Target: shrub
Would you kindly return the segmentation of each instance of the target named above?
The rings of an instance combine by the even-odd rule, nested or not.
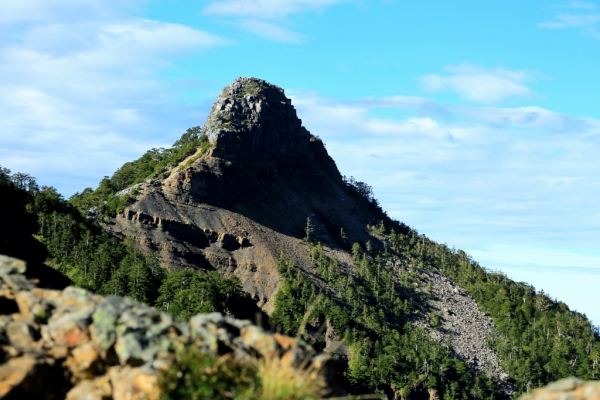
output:
[[[161,394],[160,400],[199,399],[258,399],[258,390],[260,383],[256,367],[249,363],[244,364],[235,361],[229,357],[213,357],[202,353],[194,347],[188,347],[177,353],[174,361],[168,370],[162,372],[159,377],[158,383]]]
[[[227,355],[218,357],[214,357],[203,353],[196,347],[186,347],[182,346],[170,367],[159,375],[158,384],[161,394],[160,400],[205,399],[227,399],[232,398],[246,400],[254,399],[269,400],[318,400],[327,388],[319,370],[311,367],[305,368],[294,368],[289,362],[285,362],[279,356],[256,358],[246,362],[238,361]]]

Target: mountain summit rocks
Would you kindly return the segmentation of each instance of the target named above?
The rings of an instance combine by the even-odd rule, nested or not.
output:
[[[303,127],[289,98],[285,96],[283,89],[256,78],[239,78],[224,88],[216,100],[202,129],[202,134],[207,136],[211,146],[205,157],[200,151],[177,169],[178,172],[165,181],[164,191],[169,200],[189,202],[209,202],[215,205],[224,206],[251,201],[259,191],[270,191],[265,184],[279,179],[282,173],[293,173],[285,177],[286,183],[300,177],[304,185],[312,185],[309,180],[320,182],[326,177],[341,184],[341,175],[319,139],[311,134]]]
[[[133,239],[142,251],[159,253],[164,267],[170,269],[192,268],[213,269],[227,277],[236,275],[252,300],[232,312],[239,317],[252,319],[259,310],[270,314],[275,308],[275,297],[283,282],[277,267],[277,261],[283,255],[316,284],[321,293],[336,293],[325,280],[319,279],[309,244],[304,239],[310,234],[311,241],[320,242],[329,256],[336,259],[349,280],[353,279],[357,268],[349,251],[352,244],[369,242],[373,248],[385,248],[384,240],[371,228],[390,219],[362,189],[369,186],[343,178],[321,140],[304,129],[292,104],[281,88],[256,78],[238,78],[222,90],[201,130],[208,140],[197,152],[170,169],[167,178],[137,185],[135,201],[103,227],[117,237]],[[497,376],[503,373],[496,356],[486,345],[491,325],[476,335],[452,333],[442,341],[456,339],[459,356],[475,369],[491,361]],[[457,315],[480,315],[475,302],[447,305]],[[332,342],[342,340],[328,329],[326,336]]]
[[[225,158],[230,158],[242,155],[267,155],[273,157],[288,157],[306,154],[309,150],[310,133],[303,127],[289,98],[285,97],[284,90],[263,80],[252,78],[238,78],[223,89],[213,106],[211,112],[204,125],[203,131],[215,148],[212,154]]]
[[[253,296],[254,306],[270,313],[280,279],[275,263],[282,251],[299,266],[309,269],[311,264],[308,245],[299,239],[304,238],[308,217],[314,227],[314,238],[325,244],[337,246],[342,228],[349,242],[370,240],[371,236],[366,227],[368,223],[376,223],[372,205],[352,195],[321,140],[307,131],[298,117],[290,99],[285,96],[283,89],[256,78],[238,78],[222,90],[200,132],[207,137],[208,143],[178,165],[171,167],[169,176],[164,179],[139,184],[136,188],[136,201],[103,227],[118,237],[135,239],[142,250],[159,252],[166,269],[190,268],[216,269],[226,276],[237,275],[241,280],[245,291]],[[339,252],[345,264],[351,262],[347,253]],[[208,232],[215,232],[217,239],[213,240]],[[244,317],[254,317],[254,311]]]

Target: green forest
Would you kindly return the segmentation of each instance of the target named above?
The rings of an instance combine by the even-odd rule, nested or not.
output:
[[[131,186],[149,180],[166,178],[173,167],[174,168],[187,158],[195,155],[186,161],[185,165],[189,165],[208,151],[211,145],[206,136],[201,133],[201,128],[197,126],[188,129],[170,148],[154,148],[148,151],[137,160],[126,163],[110,177],[106,176],[102,179],[97,189],[87,188],[75,194],[69,199],[69,203],[79,209],[83,214],[94,207],[100,215],[113,216],[134,200],[135,191],[121,196],[116,196],[119,192]]]
[[[86,218],[89,208],[96,206],[105,214],[114,214],[128,203],[113,195],[131,185],[153,177],[167,166],[174,165],[196,152],[199,147],[203,153],[208,147],[198,127],[189,129],[171,149],[147,152],[138,160],[124,165],[110,178],[105,177],[95,191],[90,188],[74,195],[67,201],[52,187],[38,185],[34,177],[21,173],[11,174],[10,170],[0,167],[0,196],[8,214],[14,216],[13,227],[7,226],[3,233],[9,236],[19,236],[24,239],[12,244],[8,237],[0,242],[0,253],[28,260],[42,261],[58,270],[71,279],[74,285],[104,296],[111,295],[128,296],[184,319],[201,312],[228,312],[227,300],[234,301],[243,295],[238,277],[226,278],[214,271],[183,269],[168,272],[160,266],[160,260],[156,254],[144,254],[128,240],[120,241],[106,233],[95,219]]]
[[[270,322],[275,329],[313,341],[319,326],[329,323],[348,350],[348,357],[338,357],[338,380],[350,394],[383,393],[401,398],[436,396],[447,399],[489,399],[502,397],[498,384],[485,374],[475,374],[446,347],[431,339],[424,330],[413,326],[411,319],[430,314],[427,290],[423,290],[423,268],[437,269],[460,285],[495,322],[497,329],[489,340],[489,346],[498,353],[519,394],[567,376],[576,376],[583,379],[600,379],[600,340],[598,329],[583,315],[526,284],[513,282],[501,273],[487,270],[479,265],[466,253],[432,241],[416,231],[383,215],[384,222],[369,228],[378,241],[347,244],[345,236],[339,245],[351,250],[355,267],[350,274],[307,231],[306,244],[310,247],[313,272],[303,270],[282,254],[277,265],[284,282],[277,294]],[[87,218],[90,209],[95,209],[100,218],[112,216],[133,200],[132,195],[115,196],[119,191],[149,179],[159,179],[190,156],[199,157],[209,149],[209,142],[196,126],[190,129],[169,149],[152,149],[137,160],[124,165],[111,177],[104,177],[96,190],[88,188],[66,200],[53,187],[39,186],[33,177],[0,168],[0,210],[9,215],[0,245],[0,253],[25,259],[45,262],[70,278],[75,285],[102,295],[128,296],[184,319],[201,312],[229,312],[228,303],[244,296],[238,277],[227,278],[214,271],[188,269],[165,271],[157,254],[143,254],[130,240],[120,241],[106,233],[94,218]],[[375,210],[382,211],[367,184],[344,179],[350,194],[363,197]],[[314,343],[321,350],[325,343]]]
[[[465,253],[434,242],[412,230],[402,234],[386,228],[383,222],[372,231],[384,241],[384,248],[376,249],[368,242],[364,244],[354,243],[352,251],[356,268],[353,275],[344,274],[338,262],[327,255],[320,244],[311,243],[313,265],[323,285],[307,278],[307,274],[282,256],[278,266],[286,284],[276,295],[276,308],[271,321],[289,333],[302,330],[307,321],[320,318],[329,321],[349,348],[351,357],[340,380],[348,382],[356,393],[393,392],[406,398],[409,394],[424,390],[439,393],[442,398],[500,398],[497,387],[486,376],[469,373],[466,365],[452,356],[449,350],[432,341],[422,329],[415,328],[409,323],[411,315],[428,314],[427,291],[416,291],[424,284],[421,275],[422,268],[437,268],[464,288],[477,302],[480,308],[492,318],[497,328],[488,344],[499,354],[504,369],[510,376],[519,394],[564,377],[574,376],[589,380],[599,380],[600,339],[597,328],[582,314],[571,311],[564,303],[555,301],[526,284],[514,282],[501,273],[485,270]],[[406,230],[405,226],[392,222],[398,230]]]

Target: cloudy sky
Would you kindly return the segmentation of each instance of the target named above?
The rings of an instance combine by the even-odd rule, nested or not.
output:
[[[600,150],[600,2],[506,1],[286,0],[87,0],[2,0],[0,8],[0,166],[36,176],[41,184],[55,186],[66,198],[86,187],[95,187],[101,178],[153,147],[169,146],[189,127],[202,124],[219,90],[238,76],[257,76],[286,89],[307,129],[323,139],[343,174],[368,182],[388,213],[437,241],[466,250],[486,268],[502,270],[515,280],[528,282],[586,314],[599,325],[600,247],[600,163],[597,158]]]

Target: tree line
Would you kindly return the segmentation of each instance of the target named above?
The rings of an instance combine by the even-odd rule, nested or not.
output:
[[[423,268],[437,269],[460,285],[475,299],[480,309],[492,318],[497,327],[488,339],[489,345],[500,357],[503,369],[508,373],[518,395],[556,380],[571,376],[592,380],[600,379],[600,339],[597,328],[582,314],[569,310],[566,304],[552,299],[542,291],[538,292],[530,285],[514,282],[501,273],[484,269],[466,253],[432,241],[415,230],[392,221],[387,228],[384,222],[371,228],[372,235],[381,240],[382,246],[374,246],[369,242],[352,244],[354,263],[352,271],[344,270],[336,259],[330,257],[322,246],[306,238],[311,250],[312,269],[308,271],[301,269],[283,256],[278,263],[284,284],[277,294],[271,321],[288,333],[301,332],[308,341],[312,334],[305,327],[309,321],[327,321],[350,351],[339,380],[358,393],[385,392],[400,399],[426,391],[442,398],[501,398],[496,381],[484,374],[474,374],[465,364],[454,357],[451,350],[430,339],[424,330],[415,327],[410,321],[432,313],[427,304],[427,290],[415,290],[424,286]],[[428,320],[435,327],[439,324],[438,315]],[[314,273],[318,279],[308,278]]]
[[[214,271],[187,269],[168,271],[162,268],[159,256],[155,253],[144,254],[129,240],[121,241],[110,235],[93,219],[86,218],[75,205],[65,199],[52,187],[38,185],[34,177],[21,173],[11,174],[10,170],[0,167],[0,208],[5,208],[8,215],[15,215],[14,229],[22,229],[22,241],[8,242],[16,233],[7,225],[2,233],[8,237],[0,242],[0,253],[29,260],[42,261],[53,267],[71,279],[74,285],[104,296],[111,295],[128,296],[184,319],[201,312],[228,312],[228,301],[233,301],[243,295],[239,278],[235,277],[227,278]]]

